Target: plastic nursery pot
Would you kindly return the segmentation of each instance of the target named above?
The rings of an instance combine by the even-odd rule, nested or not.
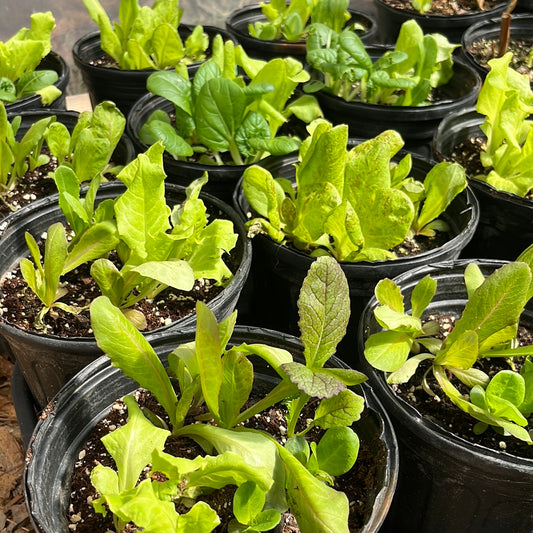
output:
[[[84,83],[87,87],[93,107],[105,100],[112,100],[124,114],[128,113],[134,103],[143,95],[147,93],[146,82],[148,76],[155,70],[123,70],[118,68],[101,66],[93,63],[106,55],[101,48],[100,31],[95,31],[84,36],[74,43],[72,51],[75,65],[80,69]],[[216,34],[221,34],[224,40],[233,40],[233,36],[223,29],[210,26],[204,26],[204,32],[209,36],[210,42]],[[193,26],[180,25],[179,30],[181,38],[185,38],[192,32]],[[196,71],[202,62],[196,62],[188,65],[188,71],[191,73]]]
[[[70,76],[70,70],[65,60],[59,55],[51,50],[48,55],[43,58],[36,70],[54,70],[58,75],[58,80],[53,84],[62,92],[61,96],[54,101],[49,107],[55,109],[65,109],[66,90]],[[5,104],[6,112],[11,113],[17,113],[26,110],[43,108],[40,95],[36,94],[21,99],[12,103]]]
[[[487,183],[477,179],[469,177],[469,184],[472,188],[479,202],[480,210],[480,220],[474,236],[463,252],[463,257],[476,257],[515,260],[518,255],[533,242],[533,201],[504,191],[498,190]],[[433,143],[434,157],[439,160],[449,160],[455,148],[465,141],[473,137],[485,137],[480,128],[485,116],[479,114],[472,108],[467,108],[444,118],[436,132]]]
[[[385,0],[374,0],[378,21],[379,37],[382,42],[395,43],[401,24],[410,19],[414,19],[421,26],[425,33],[439,33],[444,35],[452,42],[459,43],[463,32],[472,25],[503,13],[507,6],[508,2],[499,2],[492,7],[483,11],[474,12],[461,15],[420,14],[415,9],[404,9],[397,7],[393,7]],[[405,1],[405,5],[409,6],[411,2]]]
[[[479,56],[472,51],[472,45],[479,41],[485,42],[492,41],[496,42],[491,59],[498,57],[499,51],[499,44],[501,18],[493,18],[489,20],[485,20],[466,29],[461,39],[461,44],[460,53],[467,63],[477,70],[480,76],[484,79],[490,68],[486,63],[481,62]],[[525,14],[513,15],[511,19],[510,30],[510,41],[517,40],[524,40],[529,42],[529,48],[533,47],[533,13]]]
[[[30,447],[24,475],[26,501],[31,519],[36,530],[42,533],[69,533],[67,517],[70,494],[70,479],[79,452],[95,424],[106,415],[115,400],[135,390],[139,386],[119,370],[111,366],[108,357],[102,357],[92,363],[67,383],[57,396],[47,415],[38,421]],[[396,440],[387,416],[370,390],[363,387],[367,407],[360,420],[353,425],[362,442],[367,442],[371,449],[385,449],[385,457],[378,460],[379,488],[374,494],[369,491],[363,533],[376,532],[383,522],[392,499],[396,483],[398,467],[398,452]],[[236,345],[243,343],[264,343],[290,351],[296,358],[302,358],[302,347],[298,339],[278,332],[256,328],[237,326],[229,342]],[[168,353],[179,344],[194,340],[194,332],[160,336],[152,344],[166,366]],[[256,375],[256,384],[262,388],[271,388],[277,381],[277,375],[260,359],[253,358]],[[344,367],[343,363],[332,357],[328,362],[328,366]]]
[[[340,262],[342,269],[347,278],[350,292],[351,314],[347,333],[336,352],[338,356],[352,367],[356,356],[354,346],[358,321],[361,313],[373,293],[376,283],[384,277],[390,278],[408,270],[433,262],[458,258],[461,251],[473,236],[479,217],[479,207],[473,194],[468,188],[455,198],[441,218],[450,225],[451,239],[439,247],[419,254],[385,261]],[[252,240],[253,251],[251,272],[248,281],[253,296],[249,322],[295,334],[298,330],[298,319],[297,300],[302,282],[314,258],[308,254],[288,245],[277,244],[264,235],[257,235]],[[264,166],[276,177],[284,177],[294,181],[295,172],[294,165],[297,161],[297,155],[292,155],[281,159],[265,162]],[[235,190],[234,204],[244,218],[251,218],[251,209],[242,189],[242,179]],[[411,176],[421,180],[431,168],[431,164],[414,156]]]
[[[252,4],[238,9],[230,14],[225,23],[227,30],[231,32],[251,57],[268,60],[278,57],[292,56],[305,63],[306,47],[305,41],[263,40],[251,36],[248,29],[250,24],[267,21],[259,4]],[[377,24],[372,15],[355,10],[349,9],[351,18],[346,24],[360,23],[366,30],[358,33],[363,43],[374,43],[377,38]]]
[[[399,132],[405,141],[405,148],[427,158],[431,153],[431,140],[435,131],[443,117],[461,108],[475,104],[481,85],[481,78],[473,68],[455,58],[454,63],[454,75],[448,83],[438,89],[438,101],[426,106],[394,106],[353,101],[347,102],[342,98],[321,90],[315,93],[325,117],[334,124],[347,123],[351,137],[371,138],[388,129],[393,129]],[[367,50],[372,59],[376,60],[383,55],[387,48],[372,48]]]
[[[29,331],[8,323],[5,318],[0,317],[0,335],[10,356],[18,365],[39,407],[43,408],[69,379],[82,368],[102,354],[93,337],[63,337]],[[53,223],[64,220],[64,216],[58,205],[58,195],[52,195],[23,208],[17,213],[21,214],[9,225],[1,239],[0,258],[0,279],[17,267],[21,258],[29,255],[24,236],[26,231],[37,238]],[[251,244],[248,239],[241,218],[232,207],[209,195],[202,192],[200,197],[209,208],[233,222],[235,231],[238,235],[237,244],[232,254],[237,266],[233,279],[219,294],[207,303],[219,321],[229,315],[234,309],[241,291],[248,275],[251,263]],[[149,340],[165,331],[180,330],[194,327],[196,315],[192,313],[179,320],[144,334]],[[115,198],[125,190],[121,182],[111,182],[101,185],[97,197],[97,202],[110,198]],[[179,203],[185,199],[185,189],[177,185],[166,184],[167,202],[169,206]]]
[[[233,192],[237,183],[244,171],[250,165],[213,165],[175,159],[175,158],[165,151],[163,158],[164,167],[167,175],[167,181],[185,186],[189,185],[192,181],[208,172],[209,178],[203,189],[207,192],[231,204]],[[133,106],[128,116],[126,131],[132,140],[137,152],[144,152],[149,147],[139,137],[139,131],[152,113],[156,110],[162,110],[168,113],[174,113],[174,104],[167,99],[149,93],[140,98]]]
[[[515,10],[517,12],[526,12],[533,13],[533,0],[518,0]]]
[[[499,533],[503,531],[530,531],[532,524],[530,502],[533,491],[533,460],[490,449],[457,436],[425,417],[395,393],[385,381],[384,373],[373,370],[363,358],[364,343],[370,334],[381,330],[372,313],[378,302],[373,297],[362,315],[359,330],[358,352],[360,357],[359,367],[369,378],[369,383],[391,418],[399,441],[401,466],[397,490],[383,532],[422,531],[430,533],[458,531],[473,533]],[[414,285],[427,274],[437,281],[437,293],[427,312],[460,313],[467,300],[463,277],[468,260],[429,265],[403,274],[394,279],[402,291],[407,307]],[[476,260],[484,274],[488,275],[505,263],[493,260]],[[533,324],[533,307],[526,311],[527,320]]]

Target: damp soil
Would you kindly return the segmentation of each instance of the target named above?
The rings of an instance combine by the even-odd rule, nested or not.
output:
[[[102,533],[115,531],[110,513],[105,517],[94,512],[92,503],[98,496],[90,481],[90,473],[97,463],[116,469],[114,461],[101,442],[101,438],[127,422],[127,408],[121,400],[117,400],[105,418],[98,423],[90,434],[75,463],[71,481],[71,491],[68,515],[69,529],[78,533]],[[375,495],[379,490],[379,470],[386,460],[387,451],[381,441],[366,442],[362,438],[356,465],[351,471],[335,480],[335,488],[345,492],[350,502],[349,528],[352,533],[362,529],[367,518],[369,495]],[[277,405],[245,422],[245,427],[267,432],[280,442],[284,443],[287,424],[285,419],[286,407]],[[229,486],[199,498],[207,503],[221,516],[221,523],[215,531],[219,533],[227,533],[227,526],[232,517],[231,510],[231,503],[236,487]],[[174,455],[191,459],[199,455],[205,457],[205,452],[196,442],[188,438],[168,437],[164,452]],[[144,390],[140,389],[133,393],[141,407],[146,407],[170,424],[167,416],[151,394]],[[299,533],[299,528],[293,515],[288,512],[282,516],[282,533]],[[146,478],[163,481],[161,474],[153,473],[148,465],[141,475],[139,481]],[[310,439],[317,441],[322,433],[319,429],[314,428],[306,436]],[[139,531],[131,522],[121,533],[130,533]],[[177,512],[187,512],[188,509],[177,504]],[[302,421],[307,417],[304,411]],[[300,423],[298,430],[304,429]]]
[[[488,175],[492,168],[483,166],[480,158],[480,154],[486,147],[486,138],[482,136],[476,136],[469,138],[455,146],[449,158],[451,161],[462,165],[465,169],[467,176],[474,178],[478,176]],[[533,200],[533,188],[525,195],[525,199]]]
[[[490,427],[480,435],[474,434],[474,427],[477,421],[454,405],[441,390],[436,380],[429,371],[427,375],[427,382],[434,395],[430,397],[420,384],[429,366],[429,362],[422,362],[415,376],[408,383],[392,386],[395,392],[422,415],[436,424],[466,441],[480,445],[498,452],[504,452],[515,456],[533,459],[533,447],[514,437],[500,434]],[[475,366],[491,376],[502,370],[511,368],[504,358],[491,358],[478,361]],[[458,317],[453,315],[435,314],[427,316],[427,320],[433,320],[439,322],[441,339],[445,338],[453,328],[455,322]],[[533,325],[525,324],[519,327],[518,336],[518,342],[520,346],[533,345]],[[452,383],[463,395],[468,395],[469,391],[459,380],[452,378]],[[515,364],[518,371],[523,363],[523,358],[516,358]],[[533,415],[528,418],[528,427],[533,427]]]
[[[47,147],[43,147],[41,153],[48,156],[50,158],[48,163],[28,172],[18,180],[17,185],[12,189],[1,194],[0,199],[0,220],[4,218],[13,212],[28,204],[46,196],[56,193],[57,189],[54,180],[48,175],[55,171],[58,165],[57,159],[51,155]]]
[[[62,337],[87,337],[93,334],[90,324],[89,306],[92,301],[102,293],[90,274],[90,264],[84,264],[62,277],[63,286],[68,290],[67,295],[61,298],[61,302],[83,310],[77,314],[70,313],[58,308],[52,308],[43,319],[44,328],[36,330],[35,321],[42,307],[42,303],[28,287],[18,268],[4,276],[0,289],[0,320],[28,331],[34,331]],[[183,291],[169,287],[152,299],[144,299],[133,307],[145,316],[147,323],[146,331],[150,331],[170,324],[193,313],[198,300],[208,303],[224,289],[214,284],[212,280],[202,278],[195,281],[192,291]],[[234,274],[237,268],[236,260],[233,256],[225,254],[225,262]],[[115,257],[119,269],[118,261]]]
[[[478,0],[433,0],[431,8],[425,14],[439,15],[443,16],[456,15],[465,15],[482,11],[479,6]],[[419,13],[412,5],[412,0],[382,0],[387,4],[394,8],[415,13]],[[500,0],[484,0],[483,5],[483,10],[490,9],[503,2]]]
[[[528,76],[531,84],[533,84],[533,56],[532,52],[533,46],[533,38],[527,39],[513,39],[511,35],[507,51],[513,54],[510,64],[512,68],[521,74]],[[471,44],[466,47],[467,51],[475,57],[477,62],[488,71],[490,68],[487,61],[500,56],[499,52],[500,48],[499,39],[491,39],[481,38],[476,40]]]

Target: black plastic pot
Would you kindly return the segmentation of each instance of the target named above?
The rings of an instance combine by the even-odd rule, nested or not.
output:
[[[461,46],[460,51],[462,56],[469,65],[476,69],[480,76],[484,79],[489,69],[488,65],[482,65],[478,57],[468,49],[479,39],[499,41],[500,32],[501,18],[491,18],[493,19],[483,21],[466,29],[461,39]],[[528,40],[533,44],[533,14],[512,15],[510,27],[510,41],[514,40],[523,39]],[[498,48],[496,48],[494,57],[497,57],[498,52]]]
[[[533,201],[504,191],[499,191],[487,183],[470,177],[469,182],[479,202],[480,210],[480,219],[474,237],[463,252],[463,257],[473,257],[515,260],[518,255],[533,242]],[[467,108],[455,114],[447,116],[441,123],[435,134],[433,145],[434,157],[439,160],[449,160],[454,148],[467,139],[478,136],[483,137],[480,127],[485,117],[479,114],[472,108]]]
[[[306,47],[305,41],[263,40],[251,36],[248,30],[249,25],[258,22],[263,22],[267,20],[263,13],[259,4],[253,4],[242,7],[231,13],[226,20],[226,27],[251,57],[268,60],[278,57],[292,56],[305,63]],[[359,23],[365,27],[365,31],[359,34],[362,41],[369,44],[376,41],[378,31],[376,21],[370,14],[350,9],[351,18],[346,24]]]
[[[11,358],[16,361],[39,407],[43,408],[66,382],[71,377],[82,368],[102,354],[93,337],[77,337],[65,338],[28,331],[0,320],[0,334]],[[57,204],[57,195],[53,195],[23,208],[17,212],[18,216],[12,220],[2,236],[0,252],[0,277],[13,270],[18,264],[21,258],[27,256],[28,252],[23,233],[27,231],[37,238],[53,223],[64,220],[64,216]],[[232,220],[238,239],[234,254],[235,264],[239,265],[233,279],[221,293],[207,303],[219,320],[229,315],[234,309],[249,272],[251,261],[251,245],[248,239],[241,219],[232,207],[209,195],[202,192],[200,196],[208,206],[212,206],[220,212],[223,217]],[[193,313],[180,320],[147,333],[146,338],[151,339],[165,331],[182,330],[194,327],[197,318]],[[97,202],[108,198],[114,198],[125,190],[121,182],[112,182],[102,185],[97,196]],[[171,206],[182,201],[185,197],[184,188],[173,184],[166,184],[167,203]]]
[[[54,70],[58,75],[58,80],[53,84],[62,91],[61,96],[52,103],[49,107],[53,109],[65,109],[66,101],[66,91],[70,75],[70,71],[67,63],[62,57],[52,50],[48,55],[43,58],[36,70]],[[21,111],[33,109],[43,109],[40,95],[36,94],[21,99],[13,103],[5,104],[6,111],[9,113],[17,113]]]
[[[374,0],[378,21],[379,35],[381,42],[393,43],[396,41],[401,25],[406,21],[410,19],[416,20],[425,33],[439,33],[444,35],[453,43],[459,43],[463,32],[470,26],[484,20],[489,19],[504,12],[507,6],[508,2],[504,1],[493,7],[484,11],[461,15],[444,16],[444,15],[421,14],[416,11],[398,8],[390,6],[385,0]]]
[[[454,60],[454,74],[450,81],[444,86],[439,88],[440,100],[428,106],[395,106],[367,103],[354,101],[348,102],[337,96],[330,94],[323,90],[315,93],[325,117],[334,124],[346,123],[349,127],[350,136],[369,139],[388,129],[394,129],[401,134],[406,143],[405,148],[428,158],[431,152],[431,140],[435,131],[443,117],[464,107],[472,105],[476,102],[478,93],[481,87],[481,79],[473,68],[460,61]],[[366,49],[373,60],[381,57],[386,49],[382,48]]]
[[[234,189],[243,172],[250,165],[223,165],[219,166],[187,161],[177,160],[165,151],[163,158],[164,167],[167,175],[167,181],[185,186],[189,185],[192,181],[207,172],[209,176],[208,182],[204,187],[205,191],[226,202],[231,203]],[[152,113],[156,110],[161,110],[171,114],[174,110],[174,104],[167,99],[149,93],[140,98],[133,106],[128,116],[126,130],[133,142],[137,152],[143,152],[149,147],[139,139],[139,131]]]
[[[93,107],[100,102],[107,100],[113,101],[124,114],[128,113],[134,103],[143,95],[147,93],[146,84],[147,77],[155,71],[151,70],[124,70],[94,65],[90,63],[106,55],[101,49],[100,32],[96,31],[88,34],[79,39],[73,46],[73,54],[74,62],[81,72],[83,81],[87,87]],[[233,40],[233,36],[223,29],[210,26],[204,26],[204,31],[209,37],[211,41],[216,34],[221,34],[224,40]],[[186,38],[193,30],[192,26],[180,25],[179,33],[182,38]],[[191,74],[197,70],[201,63],[196,61],[188,66],[188,70]]]
[[[68,533],[69,529],[66,517],[70,494],[70,477],[79,452],[93,427],[108,411],[116,399],[135,390],[138,384],[124,376],[120,370],[111,366],[107,357],[101,357],[83,370],[68,383],[57,396],[47,415],[38,422],[28,455],[24,478],[27,504],[32,522],[37,531],[44,533]],[[376,532],[384,519],[394,493],[398,466],[396,441],[386,414],[370,390],[364,387],[367,408],[361,419],[354,427],[361,439],[371,443],[379,441],[386,447],[386,457],[380,462],[379,473],[381,488],[378,493],[368,495],[367,518],[363,533]],[[277,332],[261,329],[237,326],[230,342],[236,345],[242,343],[264,343],[288,350],[296,357],[302,357],[302,347],[298,339]],[[156,338],[152,344],[166,366],[166,355],[179,344],[194,340],[194,332]],[[277,375],[259,359],[253,360],[259,382],[271,387]],[[341,362],[333,358],[328,362],[333,366],[342,366]]]
[[[370,384],[391,418],[399,441],[401,466],[397,490],[383,532],[410,531],[439,532],[500,533],[504,531],[531,531],[533,524],[530,507],[533,490],[533,460],[495,451],[460,438],[423,416],[414,408],[396,395],[386,382],[383,373],[373,370],[363,358],[364,340],[371,334],[381,330],[372,313],[378,302],[373,297],[362,315],[359,330],[359,368],[368,375]],[[427,312],[452,312],[463,308],[467,299],[463,276],[467,260],[431,265],[407,272],[393,279],[401,288],[407,307],[414,284],[428,274],[437,281],[437,293]],[[502,265],[501,261],[477,260],[485,276]],[[528,314],[530,322],[533,317],[531,309]]]
[[[517,11],[515,12],[526,12],[533,13],[533,0],[518,0],[515,10]]]
[[[355,343],[357,326],[360,314],[371,297],[377,282],[386,277],[390,278],[406,271],[428,263],[458,258],[461,251],[473,236],[479,217],[479,207],[473,194],[467,187],[451,204],[441,218],[447,222],[451,229],[452,238],[442,246],[413,256],[403,257],[393,260],[369,262],[340,263],[349,283],[351,306],[351,315],[347,333],[336,354],[352,367],[356,358]],[[295,334],[298,330],[297,300],[302,282],[314,259],[307,254],[290,246],[275,243],[265,235],[258,235],[252,239],[253,253],[252,266],[248,282],[252,296],[250,316],[248,322]],[[293,164],[297,162],[297,156],[293,155],[263,164],[276,177],[284,177],[294,181],[295,171]],[[249,218],[250,207],[243,193],[241,180],[235,190],[234,205],[244,218]],[[431,167],[430,163],[414,157],[412,176],[422,180]]]

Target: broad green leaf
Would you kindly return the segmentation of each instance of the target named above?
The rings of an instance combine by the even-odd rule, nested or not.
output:
[[[332,476],[339,476],[349,471],[353,466],[357,458],[359,447],[359,439],[356,433],[348,427],[342,426],[328,429],[322,437],[319,442],[316,449],[316,455],[320,469],[325,471]]]
[[[518,373],[508,370],[504,370],[497,373],[491,380],[486,389],[486,394],[489,405],[496,398],[505,400],[516,406],[521,405],[524,399],[525,393],[525,385],[524,378]]]
[[[161,70],[172,67],[182,59],[184,54],[183,44],[179,35],[173,27],[169,24],[161,24],[154,29],[151,46],[153,50],[153,57],[157,68]]]
[[[170,261],[149,261],[141,264],[131,269],[145,277],[153,279],[161,283],[175,288],[180,290],[189,291],[193,289],[195,278],[192,268],[187,261],[172,260]]]
[[[420,319],[403,313],[397,312],[385,305],[386,306],[379,306],[374,310],[374,314],[377,321],[382,327],[390,330],[394,330],[398,332],[404,332],[412,336],[422,335],[424,333]]]
[[[465,281],[465,285],[467,289],[467,293],[469,298],[473,295],[474,291],[485,281],[485,277],[476,263],[469,263],[465,269],[464,277]]]
[[[148,342],[141,334],[107,298],[103,296],[94,299],[90,306],[91,324],[98,346],[111,360],[113,365],[118,367],[129,377],[137,381],[139,385],[151,391],[165,410],[172,420],[177,398],[168,376],[160,360]]]
[[[99,287],[103,295],[108,297],[114,306],[119,307],[122,303],[122,297],[124,286],[124,281],[119,270],[117,268],[112,262],[105,258],[101,258],[92,263],[90,271],[91,275]]]
[[[484,342],[499,331],[503,329],[517,324],[527,297],[531,280],[531,273],[529,267],[523,263],[509,263],[493,272],[475,292],[467,303],[460,319],[456,321],[455,327],[447,337],[444,347],[452,344],[466,331],[471,330],[477,333],[481,349],[485,350],[491,347]],[[498,338],[498,343],[504,341]]]
[[[170,432],[153,426],[143,415],[133,397],[127,396],[123,399],[128,408],[128,420],[127,424],[106,435],[102,439],[103,444],[114,459],[117,466],[119,486],[120,491],[129,489],[135,486],[144,467],[151,462],[152,453],[156,449],[162,449]]]
[[[220,523],[220,519],[214,510],[210,508],[208,504],[202,501],[198,501],[186,514],[180,515],[178,526],[177,533],[187,533],[191,531],[194,531],[198,533],[207,533],[213,530]]]
[[[322,257],[313,262],[301,288],[298,306],[300,319],[299,323],[301,334],[301,339],[304,345],[304,354],[307,366],[311,368],[323,367],[325,363],[334,353],[337,345],[344,336],[349,319],[350,309],[349,291],[346,278],[341,268],[333,258],[327,257]]]
[[[243,118],[246,105],[246,98],[242,89],[234,81],[220,78],[209,80],[201,89],[196,103],[195,112],[196,130],[201,142],[213,150],[222,151],[230,150],[234,142],[234,136]]]
[[[103,221],[90,226],[85,230],[73,244],[69,251],[65,262],[63,266],[63,273],[70,272],[82,264],[102,257],[115,248],[118,243],[118,239],[115,224],[110,221]]]
[[[398,370],[405,362],[408,358],[413,341],[411,337],[406,333],[391,331],[383,331],[371,335],[365,342],[365,358],[375,369],[391,372]]]
[[[313,397],[324,398],[329,398],[337,394],[346,387],[343,382],[330,374],[319,370],[310,368],[302,364],[295,362],[282,364],[282,367],[291,380],[300,390]]]
[[[265,501],[265,493],[255,483],[248,481],[239,486],[235,493],[233,501],[233,511],[236,519],[242,524],[249,524],[262,509]]]
[[[404,300],[399,287],[391,280],[386,278],[379,281],[376,286],[374,292],[377,299],[382,306],[386,305],[391,309],[399,313],[404,313]]]
[[[115,210],[117,225],[121,239],[125,242],[136,256],[144,260],[159,260],[164,258],[166,253],[166,247],[170,245],[170,237],[164,233],[170,228],[169,214],[170,210],[166,203],[164,181],[166,176],[161,163],[152,163],[146,154],[139,154],[135,160],[124,168],[118,177],[130,174],[130,167],[134,172],[132,181],[126,183],[128,188],[115,202]],[[162,145],[160,147],[158,151],[162,150]]]
[[[223,367],[221,359],[221,355],[223,348],[220,344],[220,338],[216,319],[211,310],[203,302],[199,301],[196,306],[197,324],[195,339],[196,345],[196,353],[203,396],[208,409],[216,420],[220,419],[219,405],[220,399],[220,395],[223,379]]]
[[[315,413],[313,424],[325,429],[343,426],[351,426],[355,421],[359,420],[364,408],[364,399],[349,389],[344,389],[334,396],[322,400]]]
[[[345,494],[334,490],[316,478],[295,458],[280,446],[279,451],[287,472],[287,482],[286,487],[289,506],[297,521],[301,530],[317,533],[348,533],[348,519],[349,505]]]
[[[426,360],[433,359],[432,355],[425,353],[419,354],[409,357],[402,366],[393,372],[388,375],[387,379],[387,383],[392,384],[396,384],[407,383],[416,372],[421,362]]]
[[[467,330],[459,336],[455,338],[453,343],[446,343],[445,347],[436,354],[434,363],[438,365],[456,367],[465,370],[471,368],[478,358],[478,336],[475,331]]]
[[[457,164],[446,162],[441,162],[433,167],[428,173],[424,180],[424,184],[426,191],[426,197],[421,211],[415,225],[415,231],[419,231],[427,224],[441,215],[456,196],[466,188],[467,182],[464,168]]]
[[[219,489],[227,485],[234,485],[239,486],[248,481],[252,481],[258,485],[263,491],[267,491],[272,485],[273,481],[270,471],[264,467],[260,468],[254,464],[250,464],[240,455],[231,451],[226,451],[216,456],[205,456],[205,463],[199,470],[193,471],[188,474],[188,485],[193,486],[214,488]]]
[[[267,218],[275,227],[280,228],[280,223],[279,212],[281,204],[285,195],[281,187],[273,178],[269,171],[255,165],[246,169],[243,175],[242,187],[247,200],[255,211],[262,216]]]
[[[247,430],[239,431],[226,429],[205,424],[194,424],[183,428],[178,433],[200,441],[204,447],[207,442],[216,449],[219,454],[229,451],[241,456],[246,463],[257,470],[264,469],[274,479],[274,483],[267,493],[266,500],[268,506],[277,509],[281,512],[285,511],[287,507],[285,495],[285,471],[282,464],[279,460],[278,448],[274,441],[263,434]]]
[[[175,72],[169,71],[159,71],[150,75],[147,80],[147,89],[152,93],[170,100],[173,104],[192,116],[191,97],[191,85],[190,81]]]
[[[437,282],[428,275],[418,282],[414,288],[411,297],[412,315],[415,317],[420,318],[425,310],[431,302],[436,292]]]
[[[241,409],[247,401],[252,390],[254,373],[252,363],[247,359],[245,355],[235,350],[231,350],[226,353],[222,359],[222,381],[219,396],[219,413],[225,427],[232,427]]]

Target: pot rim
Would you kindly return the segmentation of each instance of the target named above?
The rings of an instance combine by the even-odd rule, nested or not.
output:
[[[277,40],[273,39],[259,39],[250,35],[249,31],[242,31],[238,24],[240,22],[239,18],[243,15],[250,15],[250,17],[254,17],[254,21],[266,21],[267,19],[262,13],[261,4],[255,3],[246,5],[231,12],[225,22],[227,30],[236,35],[238,39],[245,39],[271,46],[282,44],[288,54],[295,53],[305,54],[306,44],[306,40],[290,41],[282,39]],[[373,32],[376,26],[375,20],[369,13],[355,9],[349,8],[347,10],[350,14],[352,18],[356,17],[363,18],[371,25],[362,35]],[[349,19],[346,24],[350,23]]]
[[[384,9],[397,14],[405,14],[407,18],[412,18],[418,21],[432,21],[443,20],[450,18],[453,20],[459,20],[472,23],[470,19],[476,18],[481,15],[494,12],[495,13],[503,12],[508,3],[506,0],[501,0],[496,5],[489,9],[470,13],[452,15],[434,14],[427,14],[429,13],[422,14],[417,11],[406,10],[398,7],[393,7],[384,0],[373,0],[377,3]]]
[[[157,69],[124,69],[91,64],[85,57],[81,50],[84,45],[98,45],[98,50],[100,50],[102,55],[108,55],[101,48],[100,29],[85,34],[75,41],[72,47],[72,56],[77,66],[90,72],[94,72],[102,74],[110,70],[114,72],[120,72],[127,76],[138,76],[144,74],[148,75],[159,70]],[[233,35],[223,28],[209,25],[202,25],[204,32],[209,35],[209,45],[216,34],[221,34],[224,40],[231,40],[235,42]],[[195,25],[181,23],[178,29],[184,29],[189,32]],[[189,68],[195,68],[204,62],[203,61],[196,61],[186,66]],[[173,70],[173,68],[169,68],[165,70]]]

